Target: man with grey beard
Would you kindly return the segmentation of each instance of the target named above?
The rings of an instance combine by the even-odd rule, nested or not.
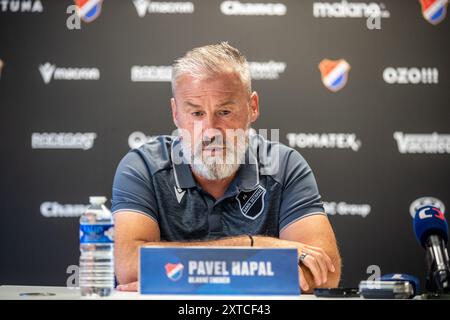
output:
[[[277,248],[296,248],[300,256],[300,286],[304,292],[310,292],[317,287],[336,287],[340,281],[341,263],[334,233],[324,210],[313,173],[306,161],[297,151],[279,143],[267,140],[253,131],[250,126],[259,117],[259,100],[257,92],[252,91],[249,67],[246,59],[235,47],[224,42],[192,49],[173,64],[171,110],[174,123],[179,130],[172,136],[159,136],[141,147],[130,151],[120,162],[114,179],[112,209],[115,219],[115,271],[119,283],[118,290],[132,291],[137,289],[138,263],[138,248],[144,245],[173,246],[249,246]]]

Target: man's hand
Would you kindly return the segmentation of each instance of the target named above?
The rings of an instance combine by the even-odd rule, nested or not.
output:
[[[119,291],[130,292],[135,292],[137,291],[138,283],[137,281],[126,284],[119,285],[115,288]]]
[[[322,248],[301,244],[299,250],[299,255],[307,254],[301,263],[309,269],[314,278],[315,286],[320,286],[328,282],[328,271],[333,273],[337,270],[333,264],[331,259]],[[300,285],[303,291],[307,291],[310,289],[304,273],[299,265]]]
[[[319,214],[300,219],[280,231],[280,239],[287,240],[286,244],[281,243],[282,246],[287,247],[294,245],[298,249],[299,257],[303,253],[307,254],[300,266],[300,285],[303,292],[312,292],[315,287],[326,287],[333,288],[339,285],[341,270],[341,260],[334,233],[328,219],[325,215]]]

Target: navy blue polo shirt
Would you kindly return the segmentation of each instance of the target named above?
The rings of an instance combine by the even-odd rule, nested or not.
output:
[[[131,150],[120,162],[115,175],[112,193],[112,212],[131,211],[145,215],[158,222],[162,241],[177,241],[206,240],[245,234],[261,235],[278,237],[281,230],[296,221],[312,215],[320,214],[326,215],[312,170],[299,152],[280,143],[266,140],[262,136],[254,134],[249,137],[249,147],[246,153],[246,163],[241,164],[233,181],[220,199],[216,199],[201,188],[194,178],[189,164],[174,160],[174,151],[180,140],[173,136],[159,136],[139,148]]]

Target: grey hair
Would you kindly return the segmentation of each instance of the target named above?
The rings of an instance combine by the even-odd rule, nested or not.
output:
[[[181,75],[189,75],[199,79],[208,79],[221,73],[236,72],[248,92],[251,93],[251,77],[248,63],[244,55],[237,49],[226,42],[219,43],[195,48],[189,51],[182,57],[176,60],[172,67],[172,74],[171,83],[173,97],[175,93],[176,82]]]

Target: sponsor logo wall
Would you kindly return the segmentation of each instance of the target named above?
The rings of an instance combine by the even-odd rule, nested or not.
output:
[[[0,136],[2,148],[0,190],[0,284],[65,285],[67,266],[78,263],[78,219],[93,194],[111,197],[112,182],[117,165],[126,153],[161,134],[171,134],[175,128],[170,113],[172,62],[194,46],[227,40],[248,57],[253,87],[260,95],[261,116],[253,129],[279,129],[280,142],[299,151],[313,169],[326,210],[335,230],[344,263],[342,286],[356,286],[366,275],[367,265],[379,265],[383,273],[411,273],[423,278],[425,270],[423,252],[414,239],[411,217],[420,205],[435,204],[445,215],[450,203],[450,89],[450,44],[450,22],[447,16],[448,0],[386,1],[206,1],[94,0],[84,1],[0,0]],[[70,17],[68,6],[74,6],[81,28],[69,29],[65,23]],[[377,19],[377,28],[369,28],[366,19]]]

